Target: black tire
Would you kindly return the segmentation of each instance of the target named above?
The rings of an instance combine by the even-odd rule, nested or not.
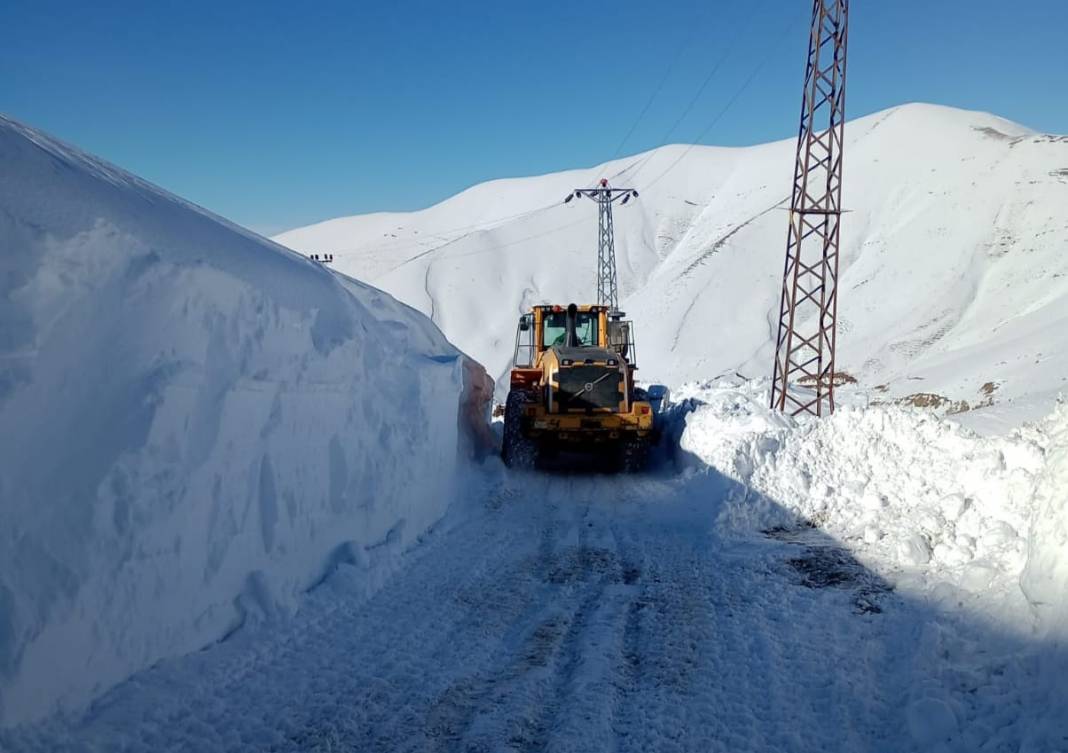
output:
[[[526,393],[517,391],[511,391],[508,396],[505,408],[504,425],[502,447],[502,459],[505,465],[510,468],[525,470],[533,470],[537,465],[539,452],[537,443],[524,435],[522,430],[523,408],[528,402]]]

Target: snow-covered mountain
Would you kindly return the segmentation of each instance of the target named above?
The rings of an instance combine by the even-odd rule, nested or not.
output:
[[[454,343],[484,363],[496,377],[505,373],[512,353],[516,317],[527,304],[548,301],[589,301],[594,293],[597,209],[590,201],[561,202],[569,190],[608,178],[613,185],[638,188],[641,198],[615,210],[622,307],[636,321],[640,373],[646,380],[676,383],[736,371],[750,377],[769,374],[781,279],[794,141],[743,148],[669,146],[588,169],[480,184],[424,211],[339,218],[282,234],[275,239],[301,252],[333,252],[338,269],[379,286],[430,316]],[[1018,419],[1043,415],[1068,374],[1068,348],[1062,347],[1068,316],[1068,137],[1044,135],[988,114],[914,103],[861,118],[847,125],[840,295],[839,369],[854,376],[872,401],[929,393],[973,406],[996,402]]]
[[[459,353],[425,317],[364,284],[348,280],[28,127],[0,119],[0,727],[80,705],[139,668],[217,640],[248,619],[269,619],[295,604],[297,597],[342,561],[355,562],[371,584],[401,548],[439,518],[447,506],[457,447],[457,398],[463,377]]]

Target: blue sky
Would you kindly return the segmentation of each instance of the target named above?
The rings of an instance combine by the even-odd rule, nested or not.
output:
[[[479,181],[580,167],[668,142],[691,142],[708,129],[703,142],[738,146],[791,136],[796,130],[810,0],[639,2],[334,2],[29,2],[8,0],[0,33],[0,111],[78,145],[244,225],[266,234],[347,213],[423,208]],[[1039,130],[1068,133],[1068,1],[1040,0],[1018,4],[992,0],[852,0],[847,114],[854,117],[913,100],[991,111]],[[706,88],[679,122],[707,78]],[[644,118],[637,118],[655,92]]]

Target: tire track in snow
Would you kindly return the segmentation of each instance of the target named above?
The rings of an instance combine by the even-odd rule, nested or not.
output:
[[[590,504],[585,502],[577,519],[577,548],[558,550],[556,565],[550,575],[550,580],[559,584],[568,603],[567,629],[560,642],[554,658],[550,682],[544,686],[544,692],[531,730],[534,734],[520,746],[518,750],[535,753],[546,750],[561,727],[561,713],[582,700],[576,697],[576,679],[588,648],[588,632],[595,615],[602,607],[606,588],[618,574],[617,564],[613,559],[610,548],[591,546]],[[572,492],[576,485],[572,482]]]
[[[533,630],[501,671],[479,678],[481,712],[467,719],[462,734],[450,738],[450,746],[441,750],[482,749],[497,747],[505,740],[512,751],[539,751],[552,749],[570,735],[587,733],[596,720],[610,718],[615,677],[610,662],[604,660],[605,652],[614,653],[615,633],[622,630],[624,602],[615,590],[633,576],[614,529],[593,515],[588,495],[596,489],[590,479],[567,477],[554,484],[560,504],[546,506],[534,571],[548,587],[547,603]]]
[[[523,473],[486,486],[484,496],[457,510],[407,559],[407,567],[371,599],[356,598],[346,588],[344,568],[310,596],[291,625],[239,633],[231,642],[142,674],[105,698],[83,723],[43,734],[14,750],[114,749],[442,751],[495,750],[864,750],[899,712],[893,703],[907,690],[884,678],[902,658],[880,643],[894,623],[893,610],[876,617],[854,615],[850,593],[804,589],[792,577],[785,560],[795,551],[781,542],[723,541],[713,530],[714,503],[686,501],[679,480],[653,477],[555,477]]]
[[[565,501],[546,505],[541,511],[546,517],[542,525],[537,557],[530,571],[545,587],[546,604],[527,638],[509,658],[505,667],[477,680],[485,691],[483,708],[468,721],[463,734],[453,741],[457,750],[491,748],[506,739],[511,750],[540,751],[550,746],[561,709],[567,707],[577,668],[582,664],[583,642],[591,615],[598,607],[606,582],[612,579],[604,549],[590,546],[589,505],[580,502],[582,481],[566,477],[553,485],[561,488],[554,498]]]

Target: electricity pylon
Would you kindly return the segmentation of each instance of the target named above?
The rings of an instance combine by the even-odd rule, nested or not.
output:
[[[849,0],[814,0],[793,186],[770,407],[796,415],[804,412],[822,416],[834,411],[835,354],[842,174],[848,10]],[[792,384],[801,388],[791,393]]]
[[[584,197],[597,202],[599,207],[598,257],[597,270],[597,304],[608,306],[610,311],[618,311],[618,285],[614,241],[614,230],[612,210],[612,204],[618,200],[624,205],[633,197],[638,197],[638,192],[634,189],[609,187],[607,179],[601,179],[598,187],[589,189],[576,189],[563,201],[570,202],[573,198]]]

